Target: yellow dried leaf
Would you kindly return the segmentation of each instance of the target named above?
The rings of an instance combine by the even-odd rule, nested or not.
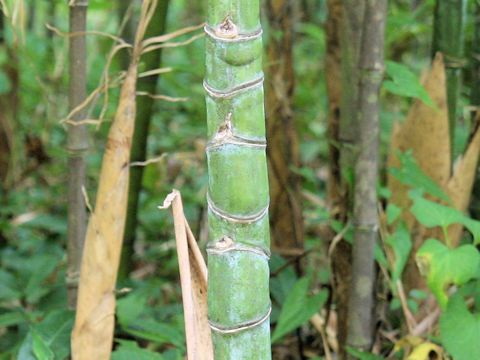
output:
[[[411,354],[405,360],[427,360],[434,359],[439,360],[443,359],[443,349],[437,345],[429,342],[427,342],[416,346],[413,350]]]

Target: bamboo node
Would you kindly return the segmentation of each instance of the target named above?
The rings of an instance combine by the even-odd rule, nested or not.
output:
[[[209,321],[210,328],[214,331],[221,334],[233,334],[241,332],[259,326],[269,319],[272,309],[271,303],[269,308],[265,315],[258,319],[233,326],[229,327],[225,327],[215,323],[210,320]]]
[[[210,255],[221,255],[225,254],[229,252],[248,252],[263,257],[267,260],[269,259],[271,254],[269,250],[261,247],[248,245],[237,243],[234,240],[227,236],[224,236],[218,241],[207,244],[207,253]]]
[[[238,36],[238,29],[237,27],[233,21],[230,15],[227,15],[221,24],[215,29],[215,33],[218,37],[230,39],[234,38]]]
[[[222,219],[228,222],[235,223],[245,224],[249,224],[254,223],[261,220],[268,215],[268,210],[269,208],[268,201],[266,206],[257,213],[245,216],[232,215],[227,213],[221,209],[216,206],[210,196],[209,192],[207,192],[207,204],[209,209],[213,214]]]

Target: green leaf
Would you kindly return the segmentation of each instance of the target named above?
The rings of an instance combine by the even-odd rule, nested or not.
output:
[[[416,192],[410,192],[410,197],[413,201],[413,205],[411,208],[411,212],[421,224],[429,228],[439,226],[445,229],[449,226],[456,223],[462,223],[464,220],[464,215],[456,209],[443,205],[437,203],[426,199]]]
[[[21,297],[21,294],[17,287],[18,282],[12,274],[6,271],[0,269],[0,300],[10,301],[15,300]]]
[[[449,225],[456,224],[462,224],[470,231],[474,239],[475,244],[480,244],[480,221],[472,219],[466,216],[461,212],[455,209],[426,199],[416,192],[410,192],[410,197],[413,201],[413,205],[411,211],[413,214],[421,224],[429,228],[439,226],[446,230]]]
[[[467,360],[480,359],[480,344],[478,337],[480,333],[480,315],[470,313],[463,299],[459,294],[454,294],[450,300],[446,310],[440,317],[440,337],[443,345],[448,352],[452,355],[455,360]]]
[[[140,348],[137,343],[133,341],[119,340],[120,345],[116,351],[112,355],[112,360],[133,360],[131,359],[140,360],[163,360],[164,358],[158,353],[153,352],[146,349]]]
[[[11,83],[9,79],[4,72],[0,70],[0,95],[8,93],[11,89]]]
[[[38,360],[53,360],[54,358],[54,354],[53,352],[47,343],[42,337],[36,330],[32,329],[32,344],[33,352]]]
[[[23,312],[19,311],[7,311],[7,312],[0,314],[0,327],[7,327],[9,326],[21,324],[26,322],[27,321],[26,317]]]
[[[472,218],[464,217],[462,224],[470,231],[474,239],[474,244],[480,244],[480,221],[471,219]]]
[[[371,353],[360,351],[351,347],[347,346],[347,352],[355,357],[360,360],[383,360],[384,358],[382,357]]]
[[[448,203],[450,202],[448,195],[443,190],[432,178],[425,174],[418,164],[411,150],[409,150],[403,153],[399,151],[396,153],[400,162],[400,168],[390,168],[389,171],[398,181],[413,188],[427,193],[435,197]]]
[[[303,277],[296,282],[285,301],[280,313],[278,322],[272,337],[272,343],[276,342],[285,335],[297,328],[309,320],[315,313],[319,311],[322,306],[328,298],[328,291],[324,290],[313,296],[309,297],[308,294],[309,279],[307,277]]]
[[[125,327],[137,320],[144,311],[147,303],[147,296],[143,296],[139,294],[132,293],[125,297],[117,301],[117,314],[120,324]]]
[[[400,279],[405,266],[408,260],[409,255],[412,248],[412,243],[409,231],[405,224],[402,221],[397,227],[394,233],[386,238],[386,242],[392,249],[394,253],[395,258],[395,262],[393,266],[392,273],[392,280],[394,284]]]
[[[426,277],[428,286],[436,297],[443,310],[448,303],[447,288],[450,284],[460,285],[464,284],[476,276],[477,276],[480,265],[480,255],[476,248],[472,245],[464,245],[452,250],[437,240],[433,239],[429,239],[421,246],[416,255],[416,259],[422,273]]]
[[[70,335],[73,327],[74,317],[74,312],[67,310],[55,310],[47,315],[39,324],[32,325],[19,351],[18,358],[25,360],[35,359],[34,354],[38,360],[49,359],[64,359],[68,357],[70,353]]]
[[[387,223],[390,225],[397,220],[400,216],[402,212],[402,209],[394,204],[393,203],[389,203],[387,206],[386,211]]]
[[[431,107],[436,107],[428,93],[418,80],[417,75],[412,72],[409,68],[402,64],[391,61],[386,61],[386,73],[391,79],[384,81],[383,85],[386,90],[394,94],[406,97],[410,97],[420,99],[422,102]]]
[[[185,339],[183,334],[175,327],[162,323],[156,321],[152,319],[141,319],[124,328],[125,331],[134,336],[160,344],[172,344],[180,348],[184,347]]]

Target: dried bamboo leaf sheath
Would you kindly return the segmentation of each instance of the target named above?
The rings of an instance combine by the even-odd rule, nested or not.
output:
[[[108,135],[100,176],[95,208],[89,220],[82,259],[75,324],[72,335],[72,359],[77,360],[106,360],[110,358],[114,331],[115,297],[115,286],[120,258],[127,206],[130,154],[136,111],[136,93],[137,69],[142,48],[141,44],[146,28],[156,6],[156,0],[144,0],[131,61],[121,91],[116,114]]]
[[[259,0],[209,0],[208,21],[206,28],[206,76],[205,83],[209,142],[207,148],[207,157],[209,172],[208,198],[210,241],[207,248],[209,277],[208,292],[209,321],[211,327],[216,359],[271,359],[269,318],[271,307],[269,296],[269,228],[268,211],[269,197],[267,173],[262,61],[262,31],[259,19]]]

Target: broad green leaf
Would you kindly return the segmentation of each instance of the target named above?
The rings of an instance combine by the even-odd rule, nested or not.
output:
[[[140,348],[137,343],[133,341],[119,340],[120,345],[117,350],[113,352],[112,356],[112,360],[163,360],[164,358],[159,354],[146,349]]]
[[[459,294],[454,294],[449,302],[445,312],[440,316],[440,337],[443,345],[448,352],[452,355],[455,360],[467,360],[480,359],[480,343],[479,339],[480,329],[480,314],[474,314],[470,313],[463,299]]]
[[[441,226],[445,231],[449,225],[456,224],[461,224],[465,226],[473,236],[475,245],[480,243],[480,221],[472,219],[466,216],[461,212],[453,208],[428,200],[424,198],[416,192],[411,192],[410,196],[413,200],[413,204],[411,211],[413,214],[421,224],[427,227]]]
[[[147,297],[140,294],[132,293],[121,299],[117,300],[117,314],[119,322],[122,326],[127,326],[131,323],[138,319],[140,315],[144,312],[147,302]]]
[[[327,299],[328,295],[328,291],[324,290],[313,296],[308,296],[309,279],[306,276],[297,281],[291,290],[284,303],[280,313],[278,322],[272,337],[272,343],[277,341],[285,335],[307,322],[316,312],[318,312]]]
[[[67,310],[55,310],[46,316],[41,323],[32,325],[19,351],[18,358],[24,360],[35,359],[34,354],[38,360],[49,359],[64,359],[68,357],[70,353],[70,337],[74,320],[74,312]],[[39,357],[42,356],[50,356],[50,352],[52,357]]]
[[[394,233],[386,238],[386,242],[392,249],[394,253],[395,258],[395,262],[393,266],[392,273],[392,280],[394,284],[400,279],[405,266],[408,260],[409,255],[412,248],[412,243],[409,231],[405,224],[402,221],[397,227]]]
[[[17,287],[18,286],[18,282],[13,275],[9,272],[0,269],[0,300],[8,301],[17,299],[21,297],[21,294]]]
[[[271,278],[270,283],[270,289],[273,299],[279,304],[283,304],[291,290],[297,280],[297,276],[292,266],[288,266],[288,267],[281,270],[276,276]],[[287,264],[287,261],[275,254],[272,254],[270,265],[271,273],[275,273],[279,269]]]
[[[400,216],[402,212],[402,209],[392,203],[389,203],[387,206],[386,211],[387,223],[390,225],[397,220]]]
[[[410,197],[413,201],[413,205],[411,208],[411,212],[421,224],[429,228],[439,226],[445,229],[452,224],[461,223],[464,221],[464,215],[456,209],[425,199],[419,194],[415,192],[410,192]]]
[[[423,191],[441,200],[443,200],[449,203],[450,201],[449,197],[443,190],[434,180],[424,173],[418,164],[411,150],[410,150],[403,153],[399,151],[396,153],[400,162],[400,168],[390,168],[389,171],[395,178],[403,184],[411,187],[419,191]]]
[[[148,340],[160,344],[172,344],[180,348],[185,347],[185,339],[183,334],[176,328],[167,324],[161,323],[151,319],[139,319],[123,329],[130,334],[142,339]]]
[[[471,219],[472,218],[464,217],[463,224],[470,232],[472,235],[474,239],[474,244],[480,244],[480,221]]]
[[[404,65],[391,61],[386,61],[386,73],[391,79],[384,81],[383,85],[386,90],[394,94],[407,97],[411,97],[419,99],[428,106],[435,107],[433,102],[428,93],[418,80],[417,75]]]
[[[384,358],[382,357],[371,353],[360,351],[351,347],[347,346],[347,352],[355,357],[359,360],[383,360]]]
[[[476,248],[472,245],[463,245],[455,249],[451,249],[439,241],[434,239],[429,239],[421,246],[416,255],[416,259],[422,273],[426,277],[428,286],[436,297],[441,307],[444,309],[448,303],[447,288],[450,284],[460,285],[464,284],[473,278],[478,275],[478,271],[480,266],[480,255]]]
[[[26,317],[23,312],[19,311],[7,311],[7,312],[0,314],[0,327],[4,327],[21,324],[21,323],[25,323],[27,321]]]
[[[33,352],[38,360],[53,360],[54,358],[54,354],[50,347],[47,343],[43,338],[36,330],[32,329],[32,344]]]

